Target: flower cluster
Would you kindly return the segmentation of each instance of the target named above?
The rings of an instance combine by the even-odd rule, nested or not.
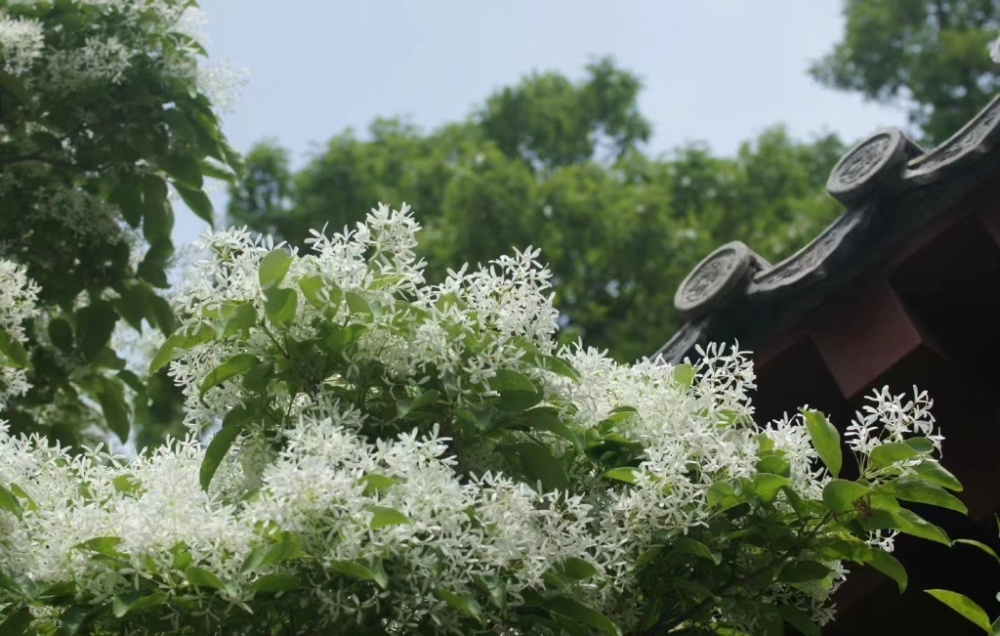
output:
[[[26,362],[23,346],[25,335],[23,325],[26,319],[34,317],[37,294],[39,290],[36,284],[28,278],[24,268],[8,260],[0,259],[0,412],[4,408],[9,397],[22,395],[30,388],[23,368]]]
[[[17,18],[6,15],[0,15],[0,60],[4,71],[13,74],[24,74],[42,54],[44,46],[44,37],[41,23],[34,20]]]
[[[5,70],[11,73],[22,75],[34,70],[37,78],[53,88],[75,90],[92,83],[121,83],[127,70],[147,56],[147,40],[149,32],[157,32],[170,39],[172,55],[161,56],[165,74],[184,79],[196,78],[203,18],[197,7],[190,3],[176,0],[75,0],[79,10],[88,14],[99,34],[87,36],[78,42],[60,41],[60,32],[52,32],[47,43],[43,19],[32,14],[47,11],[49,3],[42,0],[20,0],[7,3],[10,11],[25,12],[25,16],[0,14],[0,52]],[[105,20],[112,20],[115,25],[114,35],[101,33],[98,25]]]
[[[531,248],[430,285],[414,252],[418,226],[408,211],[379,206],[358,227],[330,237],[316,232],[307,256],[238,229],[205,236],[202,257],[177,294],[174,307],[186,320],[153,357],[152,368],[166,366],[185,394],[189,437],[129,461],[96,450],[77,458],[37,437],[17,437],[0,428],[0,569],[10,580],[0,599],[42,627],[54,626],[61,616],[39,601],[72,584],[74,601],[90,608],[93,624],[155,632],[218,632],[268,624],[291,633],[545,633],[638,630],[641,625],[751,629],[765,619],[830,620],[830,595],[846,574],[845,561],[862,562],[894,574],[889,555],[872,546],[868,497],[878,495],[879,527],[912,531],[915,515],[898,507],[913,491],[955,507],[941,486],[958,488],[930,456],[940,443],[929,422],[925,398],[907,406],[882,393],[851,430],[851,447],[861,455],[864,484],[837,479],[841,461],[838,433],[813,410],[763,427],[753,423],[751,363],[743,353],[707,346],[696,363],[671,367],[648,359],[622,366],[593,348],[557,348],[549,275]]]

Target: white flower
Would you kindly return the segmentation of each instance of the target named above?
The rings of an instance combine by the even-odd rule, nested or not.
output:
[[[0,13],[0,53],[3,59],[3,70],[16,75],[26,73],[41,55],[44,47],[44,36],[42,23],[36,20],[12,17]]]
[[[461,633],[463,623],[441,594],[470,595],[488,579],[502,583],[500,594],[512,605],[551,583],[553,567],[571,561],[590,574],[574,586],[573,596],[629,627],[641,618],[644,586],[636,565],[641,555],[718,520],[708,503],[713,487],[756,476],[762,439],[786,462],[790,486],[801,496],[819,500],[829,479],[798,416],[758,427],[750,399],[756,383],[749,355],[714,345],[699,349],[699,362],[677,369],[645,359],[623,366],[595,349],[557,348],[549,272],[537,260],[540,250],[529,248],[474,269],[464,266],[439,284],[427,284],[416,251],[418,225],[405,205],[399,211],[380,204],[356,227],[331,236],[314,231],[309,255],[237,228],[204,235],[197,260],[179,283],[174,303],[185,322],[178,334],[209,336],[179,352],[169,371],[184,392],[190,437],[128,461],[97,449],[77,458],[40,438],[15,437],[0,423],[0,485],[31,498],[19,517],[0,508],[0,570],[42,585],[73,582],[100,604],[150,583],[177,607],[220,597],[233,607],[249,607],[261,576],[295,576],[304,587],[291,598],[313,610],[315,630],[342,631],[377,614],[390,633]],[[602,465],[583,459],[557,427],[486,437],[458,423],[458,408],[493,410],[487,417],[507,417],[495,404],[512,372],[526,375],[541,390],[541,408],[580,435],[612,436],[624,446],[640,449],[628,464],[631,486],[611,483]],[[262,396],[237,378],[204,385],[219,365],[237,355],[280,364],[285,371],[281,389],[263,395],[269,413],[241,428],[206,493],[200,486],[203,449],[194,435],[219,430],[219,421],[236,407]],[[925,393],[904,400],[883,390],[874,395],[844,436],[863,460],[878,445],[920,435],[940,446]],[[847,573],[839,562],[830,562],[830,576],[807,584],[777,584],[765,592],[765,601],[794,605],[822,624],[833,616],[829,598]],[[29,314],[35,291],[19,267],[0,261],[0,326],[14,331]],[[519,452],[517,444],[542,445],[566,472],[563,482],[521,480],[503,456]],[[265,258],[288,265],[278,289],[297,290],[294,318],[277,324],[267,317],[274,288],[261,289],[260,270]],[[359,326],[353,346],[337,350],[335,364],[299,369],[293,347],[316,341]],[[453,414],[406,421],[397,406],[419,400],[429,385],[433,403],[447,403]],[[282,541],[293,543],[301,558],[254,568],[247,557]],[[177,560],[220,578],[223,589],[214,592],[193,588]],[[111,568],[81,547],[94,540],[108,541],[125,563]],[[577,382],[540,365],[554,355],[570,363],[580,376]],[[867,541],[880,549],[892,549],[892,536],[875,533]],[[753,624],[736,608],[721,618],[732,624]],[[479,610],[498,626],[508,617],[486,605]],[[230,330],[227,314],[237,307],[244,327]],[[208,632],[224,619],[204,609]],[[385,569],[386,587],[357,583],[376,578]],[[388,412],[379,396],[399,400]],[[292,391],[297,375],[310,381]]]

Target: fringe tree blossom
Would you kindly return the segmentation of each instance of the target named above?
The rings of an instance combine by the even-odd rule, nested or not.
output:
[[[27,277],[24,268],[10,261],[0,259],[0,413],[4,409],[8,398],[24,394],[29,388],[24,368],[27,362],[23,347],[25,337],[23,323],[35,314],[36,297],[39,290],[36,284]]]
[[[151,369],[167,366],[184,393],[188,437],[128,461],[97,449],[76,457],[38,437],[15,436],[0,426],[0,598],[10,615],[46,631],[79,615],[93,627],[130,633],[457,634],[659,633],[729,629],[756,632],[779,620],[810,629],[833,618],[830,596],[847,574],[846,562],[869,564],[905,584],[882,530],[931,536],[930,526],[899,505],[910,500],[962,509],[945,488],[961,488],[932,457],[940,445],[923,395],[906,404],[881,391],[849,431],[849,443],[860,459],[861,480],[842,480],[839,434],[821,413],[809,410],[766,426],[755,424],[749,393],[755,386],[752,365],[744,353],[712,345],[700,351],[699,362],[672,367],[649,359],[622,366],[594,349],[557,347],[549,273],[531,248],[428,284],[414,252],[419,227],[408,211],[379,206],[358,227],[330,236],[316,231],[307,255],[236,228],[204,236],[201,258],[173,299],[184,323],[153,356]]]
[[[0,60],[4,71],[16,75],[25,73],[42,54],[44,43],[44,36],[41,23],[31,19],[21,19],[0,14]]]

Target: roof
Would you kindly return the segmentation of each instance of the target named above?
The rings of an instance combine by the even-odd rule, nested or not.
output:
[[[983,185],[1000,184],[1000,95],[952,137],[927,152],[896,127],[878,131],[848,151],[832,169],[826,190],[847,209],[802,250],[773,266],[739,240],[719,247],[693,268],[675,293],[675,306],[685,323],[655,355],[666,361],[677,362],[692,354],[696,345],[711,342],[738,342],[742,348],[756,349],[777,333],[790,327],[832,295],[847,288],[889,259],[908,238],[955,211],[955,204]]]

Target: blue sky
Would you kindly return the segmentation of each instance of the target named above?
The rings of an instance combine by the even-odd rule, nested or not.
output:
[[[706,141],[718,153],[729,153],[768,126],[783,122],[799,138],[833,130],[852,142],[880,127],[906,123],[903,111],[863,102],[859,97],[823,89],[805,74],[809,63],[827,52],[842,32],[841,0],[501,0],[282,0],[201,0],[208,22],[209,51],[215,61],[228,60],[249,70],[249,82],[231,114],[225,115],[225,132],[240,151],[269,136],[291,150],[294,163],[301,166],[316,146],[347,127],[362,129],[376,116],[406,115],[425,129],[464,117],[493,90],[513,83],[532,70],[556,70],[577,78],[593,57],[612,55],[622,67],[638,74],[644,83],[640,109],[655,125],[649,150],[659,154],[692,139]],[[175,233],[178,242],[188,242],[200,232],[201,222],[182,210]]]

